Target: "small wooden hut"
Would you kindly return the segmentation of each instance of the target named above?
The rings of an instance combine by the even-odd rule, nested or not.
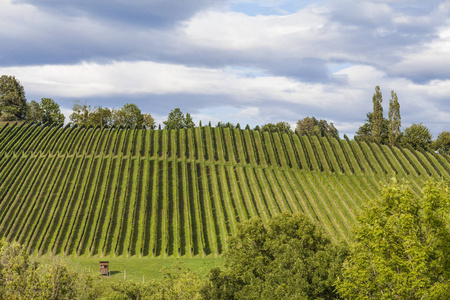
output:
[[[100,261],[100,273],[105,276],[109,276],[109,261]]]

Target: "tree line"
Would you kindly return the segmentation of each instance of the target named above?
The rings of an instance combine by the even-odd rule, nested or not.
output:
[[[24,89],[18,80],[13,76],[2,75],[0,79],[0,121],[24,121],[39,124],[59,125],[64,123],[65,117],[61,112],[59,104],[51,98],[42,98],[40,102],[34,100],[27,102]],[[155,129],[156,127],[154,118],[148,113],[142,113],[141,109],[135,104],[129,102],[119,109],[98,106],[92,107],[88,103],[76,100],[72,109],[73,111],[69,118],[72,124],[80,126],[105,126],[109,127],[113,126],[134,127],[150,129]],[[308,134],[318,134],[322,136],[329,134],[334,137],[338,137],[338,132],[332,123],[328,124],[326,120],[318,120],[313,117],[307,117],[298,121],[296,129],[301,135]],[[195,124],[190,113],[185,114],[178,108],[176,108],[169,113],[167,120],[163,123],[165,129],[171,129],[194,128]],[[291,125],[287,122],[282,121],[277,123],[268,123],[264,125],[257,125],[252,129],[257,130],[274,132],[278,131],[283,132],[292,132]],[[218,122],[216,127],[241,128],[239,124],[235,125],[229,122]],[[248,124],[245,129],[250,129]]]
[[[383,97],[380,87],[376,86],[372,99],[373,111],[366,114],[366,122],[357,131],[354,138],[362,140],[366,139],[373,142],[395,146],[411,147],[415,149],[431,149],[445,154],[450,154],[450,131],[442,131],[434,141],[430,130],[422,123],[414,123],[401,132],[401,118],[399,101],[396,93],[391,91],[388,118],[383,117]],[[25,121],[40,124],[51,124],[56,125],[64,123],[65,117],[61,112],[59,104],[50,98],[42,98],[40,102],[33,100],[27,103],[24,88],[14,76],[2,75],[0,79],[0,121]],[[74,125],[83,126],[127,126],[150,129],[156,129],[154,118],[148,113],[143,113],[137,105],[128,103],[119,109],[97,106],[93,107],[85,102],[76,101],[73,106],[73,112],[69,118]],[[314,135],[323,136],[328,135],[339,139],[339,134],[333,123],[329,123],[325,120],[319,120],[314,117],[306,117],[297,121],[295,130],[301,135]],[[167,120],[163,122],[164,128],[171,129],[191,128],[195,127],[191,114],[182,112],[178,107],[169,113]],[[294,132],[288,122],[282,121],[280,122],[254,126],[254,130],[277,132]],[[217,127],[241,128],[240,124],[235,125],[229,122],[218,122]],[[244,129],[250,129],[249,124]]]
[[[435,141],[428,127],[422,123],[414,123],[401,132],[401,121],[400,106],[397,94],[391,90],[391,97],[389,103],[388,119],[383,116],[383,109],[382,105],[383,99],[382,93],[380,87],[376,86],[372,99],[373,105],[373,111],[366,114],[366,121],[357,131],[354,138],[362,140],[366,139],[370,141],[393,146],[411,147],[414,149],[431,149],[443,153],[450,154],[450,131],[444,131],[439,134]]]
[[[17,79],[13,76],[8,76],[4,75],[0,77],[0,121],[24,121],[42,124],[63,124],[65,118],[60,109],[59,105],[52,98],[42,98],[40,102],[33,100],[28,103],[25,96],[25,92],[23,87]]]

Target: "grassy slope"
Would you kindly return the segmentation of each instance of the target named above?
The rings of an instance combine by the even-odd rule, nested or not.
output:
[[[431,177],[448,179],[450,175],[450,162],[448,158],[433,154],[353,141],[224,128],[198,128],[187,130],[155,130],[83,128],[44,128],[17,124],[0,130],[0,220],[0,236],[24,242],[31,252],[42,254],[65,254],[72,258],[78,255],[82,261],[97,261],[103,256],[120,261],[129,257],[139,265],[139,257],[176,257],[202,259],[220,256],[226,249],[227,236],[236,232],[237,223],[256,215],[265,220],[283,211],[303,212],[321,224],[334,240],[347,239],[361,207],[370,199],[377,196],[380,185],[386,183],[396,172],[398,178],[409,179],[415,192],[423,182]]]
[[[162,279],[164,274],[164,269],[169,270],[178,265],[193,270],[202,277],[206,275],[208,271],[215,267],[224,267],[224,260],[220,257],[211,256],[195,258],[150,258],[128,257],[110,257],[103,259],[85,256],[81,257],[67,257],[43,255],[44,256],[35,256],[31,258],[38,263],[48,264],[55,260],[60,260],[64,262],[68,265],[74,268],[79,268],[95,276],[99,275],[99,261],[105,260],[109,261],[109,269],[111,273],[110,279],[115,281],[124,279],[124,273],[126,270],[126,280],[138,282],[142,282],[144,276],[144,280],[151,279]]]

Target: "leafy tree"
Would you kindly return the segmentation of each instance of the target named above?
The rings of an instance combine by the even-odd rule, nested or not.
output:
[[[405,145],[409,144],[412,148],[416,149],[421,148],[426,149],[431,146],[432,140],[432,136],[430,130],[426,126],[421,123],[418,124],[414,123],[411,126],[406,128],[402,137],[402,144]]]
[[[33,100],[29,103],[27,103],[27,107],[26,120],[28,122],[37,123],[41,123],[43,114],[41,107],[39,103]]]
[[[0,241],[0,299],[86,299],[93,298],[96,292],[93,286],[91,277],[83,273],[71,271],[66,265],[56,261],[49,265],[40,265],[31,262],[24,248],[19,243],[8,243],[4,239]]]
[[[391,90],[391,97],[389,105],[389,141],[392,147],[393,146],[394,146],[401,133],[401,124],[400,105],[398,101],[398,98],[395,92]]]
[[[302,214],[283,213],[270,220],[268,224],[264,225],[261,219],[253,218],[239,225],[237,235],[229,239],[229,249],[225,256],[225,270],[213,269],[209,274],[210,285],[202,290],[206,299],[333,299],[338,298],[333,283],[339,274],[346,253],[344,249],[333,244],[321,229]]]
[[[127,103],[122,108],[113,111],[112,119],[112,123],[117,126],[136,126],[141,127],[143,124],[143,116],[140,109],[134,104],[131,104]]]
[[[112,119],[112,111],[108,108],[104,108],[100,106],[99,106],[97,107],[96,107],[90,112],[87,124],[85,125],[91,125],[95,127],[95,126],[100,125],[100,127],[107,126],[111,125]]]
[[[372,98],[373,104],[373,126],[372,131],[373,137],[375,141],[381,142],[381,136],[383,128],[383,109],[381,104],[383,99],[382,98],[382,94],[379,86],[375,86],[375,92]]]
[[[0,78],[0,121],[14,121],[23,120],[26,118],[27,106],[24,89],[18,80],[13,76],[2,75]]]
[[[217,122],[219,123],[215,126],[219,128],[221,127],[233,129],[237,128],[236,127],[236,126],[230,122]]]
[[[176,108],[170,112],[167,120],[163,122],[164,125],[166,129],[176,129],[189,128],[193,128],[195,125],[192,120],[191,114],[187,113],[185,117],[184,113],[178,108]]]
[[[318,120],[314,117],[306,117],[297,122],[296,129],[300,135],[312,134],[321,136],[325,136],[327,134],[334,137],[339,138],[338,131],[334,126],[331,121],[329,125],[326,120]]]
[[[278,130],[282,132],[292,132],[292,130],[290,124],[287,122],[279,122],[275,124],[272,123],[268,123],[263,126],[262,127],[262,131],[277,132]]]
[[[79,126],[88,124],[90,115],[91,113],[91,107],[86,104],[86,102],[81,103],[80,101],[76,100],[72,108],[73,112],[69,117],[71,121],[75,124]]]
[[[184,128],[194,128],[195,126],[195,125],[190,114],[188,113],[187,112],[184,118],[183,125],[184,123]]]
[[[154,118],[148,113],[144,113],[143,116],[143,126],[147,129],[154,129],[156,127]]]
[[[400,184],[394,179],[392,185],[384,186],[381,192],[381,198],[370,202],[358,218],[360,224],[355,228],[354,241],[351,246],[351,253],[344,265],[343,275],[337,282],[337,288],[343,296],[353,299],[450,299],[450,293],[450,229],[448,223],[450,210],[449,186],[443,182],[429,181],[422,190],[422,196],[417,196],[407,184]]]
[[[97,106],[93,108],[85,102],[81,103],[80,101],[75,101],[73,108],[73,112],[70,116],[71,121],[79,126],[83,125],[88,126],[90,125],[94,127],[98,125],[102,127],[111,125],[112,121],[112,116],[113,112],[108,108],[104,108],[100,106]]]
[[[57,124],[63,124],[65,119],[65,115],[61,113],[60,107],[53,99],[49,98],[42,98],[40,104],[41,109],[42,113],[42,123]]]
[[[85,102],[75,101],[73,108],[73,112],[70,116],[71,121],[75,124],[88,126],[90,125],[94,126],[100,125],[101,127],[113,125],[120,126],[131,126],[144,127],[149,129],[153,129],[155,125],[155,121],[151,115],[147,113],[142,114],[140,109],[134,104],[126,104],[121,108],[117,110],[113,110],[99,106],[93,108]]]
[[[356,139],[362,139],[366,138],[370,141],[374,141],[373,134],[373,113],[370,112],[366,114],[366,123],[365,123],[361,126],[359,128],[354,137]],[[385,118],[383,118],[383,122],[381,134],[381,138],[380,142],[383,144],[387,144],[389,141],[389,120]]]
[[[433,143],[433,148],[437,151],[442,154],[444,153],[448,155],[450,154],[450,132],[448,131],[444,131],[440,133],[437,138]]]

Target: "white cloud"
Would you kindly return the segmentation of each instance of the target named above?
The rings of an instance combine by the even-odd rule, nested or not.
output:
[[[336,126],[343,133],[352,133],[361,125],[366,113],[372,110],[371,96],[375,85],[380,85],[383,91],[385,112],[387,116],[391,88],[399,97],[404,125],[414,122],[429,123],[435,132],[444,130],[443,126],[448,126],[450,103],[439,100],[450,93],[450,81],[433,81],[426,84],[420,84],[401,78],[394,78],[381,71],[369,66],[353,66],[340,71],[335,74],[345,78],[341,83],[306,83],[279,76],[249,77],[220,69],[187,67],[180,65],[141,61],[139,62],[114,62],[109,64],[85,63],[77,65],[56,65],[0,68],[1,74],[14,74],[22,82],[28,95],[38,95],[37,98],[44,97],[76,99],[86,99],[102,97],[106,102],[109,97],[122,97],[130,101],[135,97],[149,96],[156,97],[164,97],[168,95],[191,95],[185,101],[195,101],[197,97],[207,96],[211,98],[228,99],[228,108],[218,108],[219,102],[203,101],[198,112],[193,114],[196,120],[211,121],[230,121],[243,124],[263,124],[269,122],[287,121],[293,123],[300,118],[311,116],[335,122]],[[111,103],[105,102],[102,106],[111,106]]]
[[[388,67],[390,72],[399,76],[410,77],[420,81],[426,80],[430,78],[450,78],[450,22],[448,22],[447,26],[441,28],[438,33],[439,38],[427,44],[421,46],[411,53],[407,53],[396,63]]]
[[[314,40],[318,38],[317,34],[321,29],[326,20],[319,9],[308,8],[300,10],[296,13],[284,16],[249,16],[243,13],[231,12],[209,11],[201,12],[188,21],[185,22],[182,31],[186,36],[188,40],[198,46],[225,49],[239,51],[246,51],[252,49],[275,49],[282,50],[279,45],[283,45],[283,51],[296,51],[290,47],[299,48],[297,41],[302,40],[305,44],[310,40]]]
[[[269,98],[273,101],[282,101],[300,104],[311,104],[309,98],[317,98],[313,96],[324,93],[320,85],[314,84],[307,84],[282,77],[243,77],[232,73],[228,73],[220,69],[185,67],[187,66],[143,61],[136,62],[114,62],[109,64],[85,63],[74,65],[52,65],[0,68],[3,74],[15,74],[32,94],[46,94],[50,93],[55,97],[83,97],[138,94],[150,94],[161,95],[168,94],[225,95],[241,99],[242,102],[258,102]],[[311,105],[323,105],[327,101],[318,99]]]

